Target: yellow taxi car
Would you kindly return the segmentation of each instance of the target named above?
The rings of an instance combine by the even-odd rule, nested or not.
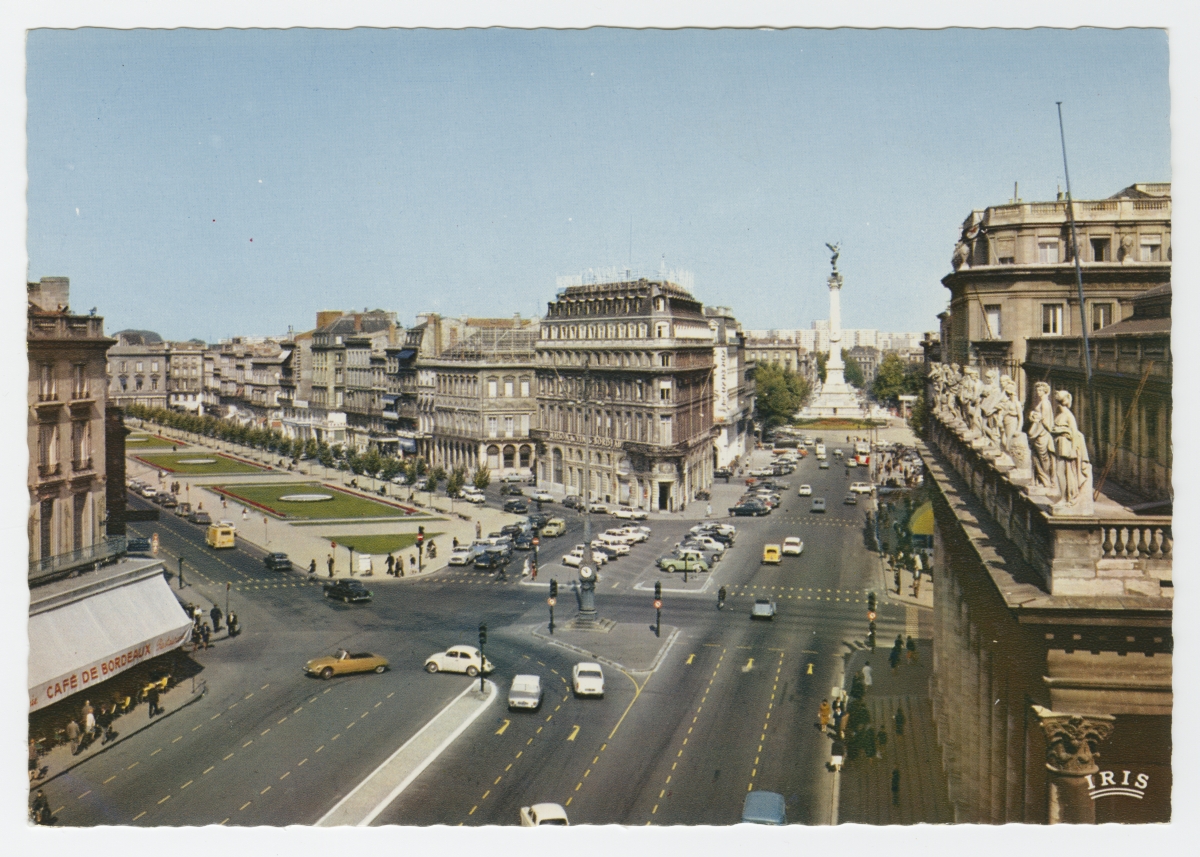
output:
[[[304,673],[327,680],[336,675],[364,672],[382,673],[390,666],[386,658],[370,653],[350,653],[343,649],[338,649],[334,655],[309,660],[304,667]]]
[[[551,518],[542,528],[540,534],[545,537],[554,537],[561,536],[565,532],[566,526],[565,521],[560,518]]]
[[[781,555],[782,553],[780,544],[767,544],[763,546],[762,564],[779,564],[781,561]]]

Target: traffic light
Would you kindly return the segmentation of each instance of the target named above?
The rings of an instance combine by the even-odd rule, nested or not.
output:
[[[486,623],[481,623],[479,626],[479,642],[481,649],[486,644],[487,638],[487,627]]]
[[[871,651],[874,651],[876,647],[876,623],[872,620],[869,624],[867,639],[868,645]]]
[[[875,613],[877,606],[877,600],[874,592],[869,592],[867,602],[869,613]]]
[[[661,601],[661,581],[655,581],[654,588],[654,597],[655,601]]]
[[[418,533],[416,539],[417,543],[419,544],[423,543],[424,539],[424,527],[419,525],[418,529]]]
[[[558,585],[556,579],[551,579],[549,583],[549,598],[557,598],[558,590]]]

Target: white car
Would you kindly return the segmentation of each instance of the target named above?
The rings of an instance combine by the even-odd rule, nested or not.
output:
[[[630,553],[630,549],[629,545],[618,541],[600,539],[593,540],[592,545],[593,551],[602,548],[613,553],[617,556],[624,556]]]
[[[614,517],[626,520],[645,520],[648,514],[643,510],[624,507],[620,507],[612,513]]]
[[[782,547],[782,554],[787,555],[793,555],[797,556],[801,555],[804,547],[803,541],[797,537],[787,537],[783,540]]]
[[[721,555],[725,551],[726,545],[723,543],[705,535],[697,535],[689,536],[688,541],[699,546],[705,550]]]
[[[606,530],[604,535],[616,537],[630,545],[642,542],[648,540],[648,535],[639,528],[629,527],[622,527]]]
[[[516,473],[508,473],[501,477],[501,481],[508,483],[519,483],[525,481],[526,477]]]
[[[554,499],[552,495],[544,491],[538,491],[533,496],[534,501],[546,502],[553,502]]]
[[[588,508],[589,513],[596,514],[608,514],[609,510],[607,505],[602,503],[591,503]]]
[[[428,673],[433,674],[440,672],[464,673],[472,677],[479,675],[481,671],[486,674],[494,669],[493,663],[482,657],[479,649],[469,646],[454,646],[444,652],[436,653],[427,658],[424,668]]]
[[[801,484],[798,489],[798,496],[812,496],[812,487],[808,484]]]
[[[470,564],[473,558],[471,550],[463,549],[459,549],[450,554],[448,562],[449,566],[465,566]]]
[[[485,495],[477,490],[473,491],[468,491],[464,490],[461,499],[475,504],[484,504],[486,501]]]
[[[582,565],[584,553],[584,545],[576,545],[571,551],[562,557],[562,563],[567,566],[576,568]],[[601,554],[593,552],[593,561],[597,566],[602,565],[608,560]]]
[[[600,664],[592,662],[584,662],[574,665],[572,673],[572,688],[575,696],[593,696],[604,697],[604,676]]]
[[[143,487],[140,492],[142,496],[148,498],[152,498],[156,496],[158,492],[156,488],[146,485],[148,486]]]
[[[542,704],[543,694],[540,677],[536,675],[520,674],[513,677],[508,698],[508,706],[509,710],[521,709],[538,710]]]
[[[533,827],[546,825],[557,826],[569,826],[569,822],[563,806],[552,803],[542,803],[520,808],[520,826],[525,827]]]
[[[870,483],[860,482],[853,482],[851,485],[849,490],[854,493],[863,494],[870,494],[872,490],[872,487]]]

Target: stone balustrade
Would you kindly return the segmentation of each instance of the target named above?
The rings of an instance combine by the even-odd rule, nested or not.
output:
[[[1168,516],[1142,516],[1111,511],[1115,504],[1103,502],[1095,515],[1062,517],[1051,513],[1052,499],[1028,491],[1028,486],[1012,480],[1008,471],[996,466],[994,457],[961,437],[959,430],[934,416],[930,421],[927,441],[968,485],[970,492],[1040,578],[1039,585],[1052,595],[1111,597],[1170,597],[1173,550],[1172,518]]]

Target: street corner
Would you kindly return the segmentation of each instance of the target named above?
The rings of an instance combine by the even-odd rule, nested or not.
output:
[[[654,623],[613,623],[606,632],[556,626],[552,634],[544,624],[532,627],[529,633],[542,644],[570,650],[582,656],[627,672],[653,672],[662,661],[680,632],[678,627],[665,625],[656,630]]]

